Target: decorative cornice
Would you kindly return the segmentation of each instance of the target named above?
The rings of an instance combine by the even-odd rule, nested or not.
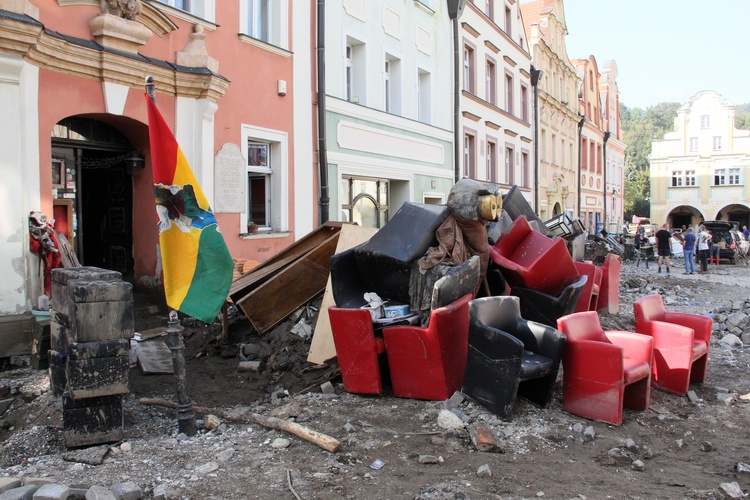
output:
[[[46,30],[40,25],[4,18],[0,31],[0,51],[20,56],[30,63],[40,68],[91,80],[116,83],[135,88],[142,88],[145,75],[154,76],[157,91],[164,94],[198,98],[205,98],[216,101],[227,92],[230,81],[204,68],[183,68],[175,64],[163,61],[153,61],[142,56],[105,48],[93,41],[66,37]]]
[[[461,22],[463,30],[469,33],[475,37],[476,38],[481,34],[474,28],[466,22]]]
[[[517,64],[513,59],[506,55],[504,55],[503,58],[506,63],[508,63],[511,67],[515,67]]]
[[[505,128],[504,131],[505,134],[511,137],[515,137],[518,136],[518,133],[509,129]]]
[[[142,11],[136,20],[153,31],[157,36],[161,37],[178,29],[178,26],[159,10],[150,4],[145,2],[141,2],[142,6]],[[77,5],[87,5],[99,7],[101,4],[101,0],[56,0],[58,5],[62,7]]]
[[[498,130],[502,128],[501,125],[498,124],[489,120],[485,120],[485,125],[489,128],[496,130]]]
[[[498,47],[489,40],[485,40],[484,45],[488,48],[493,52],[496,54],[498,54],[500,52],[500,48]]]
[[[462,113],[463,117],[475,122],[477,122],[482,118],[479,116],[474,114],[467,111],[463,111]]]
[[[294,54],[289,51],[279,47],[262,41],[244,34],[240,33],[238,36],[240,41],[286,58],[290,58]]]

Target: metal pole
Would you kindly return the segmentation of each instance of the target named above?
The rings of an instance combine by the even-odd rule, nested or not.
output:
[[[172,356],[176,386],[177,402],[177,418],[179,431],[189,436],[195,435],[197,431],[196,427],[195,414],[192,403],[188,395],[186,374],[185,357],[185,347],[182,334],[183,328],[181,324],[176,311],[170,310],[168,324],[166,331],[168,335],[169,346]]]
[[[167,344],[171,352],[176,386],[178,427],[180,432],[188,436],[196,435],[196,418],[192,403],[188,395],[187,386],[185,358],[185,347],[182,334],[183,329],[176,310],[170,310],[166,331],[168,340]],[[152,76],[147,76],[145,86],[148,97],[155,103],[155,86]]]

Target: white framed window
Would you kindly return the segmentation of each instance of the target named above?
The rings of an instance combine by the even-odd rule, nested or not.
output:
[[[525,152],[521,152],[521,177],[520,182],[522,187],[529,187],[529,154]]]
[[[485,8],[484,10],[485,14],[489,19],[494,21],[494,0],[485,0]]]
[[[486,180],[492,182],[496,182],[496,146],[495,142],[488,140],[487,144],[486,161],[487,159],[486,168],[487,168],[486,175]]]
[[[512,147],[506,146],[505,151],[505,169],[504,167],[505,183],[511,186],[514,182],[514,151]]]
[[[513,114],[513,76],[507,72],[505,75],[505,109],[508,113]]]
[[[345,96],[348,101],[365,105],[366,103],[366,44],[347,36],[345,51]]]
[[[715,186],[719,186],[726,185],[726,170],[724,169],[716,169],[714,173],[714,184]]]
[[[690,137],[689,140],[689,151],[692,152],[697,152],[698,150],[698,146],[699,142],[698,141],[698,137]]]
[[[464,177],[473,178],[473,174],[475,170],[474,165],[474,153],[475,137],[470,134],[464,134],[464,167],[463,171]]]
[[[728,171],[728,184],[731,185],[740,185],[740,168],[729,168]]]
[[[384,111],[399,115],[402,113],[401,104],[402,95],[401,90],[401,60],[391,55],[386,54],[384,64],[383,80],[384,86]]]
[[[512,24],[511,11],[510,7],[506,6],[505,7],[505,18],[504,16],[505,27],[504,32],[510,37],[512,37]]]
[[[553,133],[551,136],[551,158],[550,160],[552,164],[557,164],[557,135]]]
[[[240,23],[240,33],[254,39],[286,49],[289,49],[288,32],[288,0],[240,0],[240,11],[239,15]]]
[[[528,99],[529,92],[527,86],[521,84],[521,119],[526,122],[529,122],[529,97]]]
[[[418,107],[418,119],[420,122],[430,124],[431,120],[432,101],[431,94],[432,90],[431,73],[420,68],[418,71],[417,103]]]
[[[486,101],[495,106],[496,102],[496,74],[495,65],[493,61],[488,59],[486,63]]]
[[[713,148],[714,151],[721,150],[722,150],[722,137],[720,136],[714,136],[712,140],[712,144]]]
[[[244,144],[243,154],[246,164],[247,189],[246,212],[241,215],[241,227],[245,227],[250,219],[259,226],[261,232],[285,231],[289,228],[288,202],[289,165],[288,156],[288,134],[285,132],[246,125],[242,125],[242,144]]]
[[[695,186],[696,184],[696,171],[694,170],[686,170],[685,173],[685,186]]]
[[[465,45],[464,47],[463,66],[464,72],[463,87],[467,92],[474,93],[474,51],[472,47]]]
[[[186,12],[192,15],[211,22],[213,23],[215,19],[215,0],[155,0],[157,1],[179,10]]]
[[[678,170],[676,170],[672,172],[672,184],[671,182],[672,187],[682,187],[683,185],[683,172]]]
[[[711,124],[710,115],[702,115],[700,118],[700,128],[702,129],[706,129],[710,128]]]

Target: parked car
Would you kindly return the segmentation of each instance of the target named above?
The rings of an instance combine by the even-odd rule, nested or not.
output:
[[[720,260],[728,260],[730,264],[736,264],[736,248],[740,245],[744,238],[738,228],[737,224],[729,221],[705,221],[704,224],[707,230],[709,230],[714,237],[719,239],[720,249]]]

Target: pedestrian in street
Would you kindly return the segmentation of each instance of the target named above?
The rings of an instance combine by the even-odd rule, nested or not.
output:
[[[671,238],[672,236],[668,228],[667,224],[663,224],[660,230],[656,233],[655,237],[657,241],[658,263],[657,273],[661,273],[661,267],[664,260],[666,261],[666,273],[669,274],[670,272],[671,244]]]
[[[685,275],[693,275],[695,271],[695,255],[696,237],[691,226],[684,231],[682,246],[683,244],[683,252],[685,267]]]
[[[707,231],[705,226],[701,224],[699,227],[699,232],[697,236],[699,257],[701,269],[699,274],[706,274],[708,266],[708,259],[710,244],[711,235]]]
[[[720,237],[716,234],[714,234],[710,231],[708,231],[711,236],[710,250],[709,257],[709,264],[720,264]]]
[[[747,227],[748,226],[743,226],[743,230],[742,233],[743,235],[745,240],[747,241],[749,240],[750,232]]]

